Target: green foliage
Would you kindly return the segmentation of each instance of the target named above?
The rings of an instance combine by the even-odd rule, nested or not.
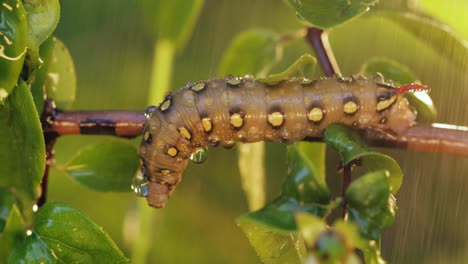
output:
[[[6,189],[4,188],[0,188],[0,232],[2,232],[4,228],[6,222],[12,208],[16,201],[16,199],[12,193]]]
[[[204,2],[203,0],[174,0],[170,1],[160,0],[139,0],[146,24],[150,34],[160,39],[170,40],[177,49],[182,50],[192,32]]]
[[[71,160],[66,165],[65,171],[75,180],[89,188],[100,191],[117,191],[122,192],[131,191],[130,187],[133,179],[138,167],[138,155],[135,148],[129,144],[121,141],[112,141],[101,143],[90,146],[82,150]]]
[[[400,167],[394,159],[386,155],[377,152],[369,151],[366,145],[354,130],[346,126],[339,124],[332,124],[326,128],[324,136],[327,143],[338,152],[344,163],[346,165],[353,161],[361,160],[363,165],[369,169],[367,170],[374,171],[385,170],[389,177],[390,189],[392,194],[396,194],[398,191],[401,185],[403,174]]]
[[[330,28],[339,25],[368,11],[370,6],[377,2],[377,0],[357,0],[353,1],[341,0],[288,0],[288,3],[298,16],[300,18],[311,24],[313,26],[324,29]]]
[[[259,81],[268,84],[275,84],[288,79],[298,78],[311,77],[315,69],[316,63],[316,58],[309,54],[303,54],[300,58],[284,71],[276,74],[272,74],[265,78],[260,78]]]
[[[35,68],[40,65],[39,56],[39,47],[52,33],[55,29],[58,23],[60,15],[60,5],[58,0],[24,0],[23,2],[25,10],[27,14],[28,34],[27,44],[30,64]]]
[[[0,31],[1,35],[0,42],[0,105],[3,100],[12,90],[16,86],[21,70],[23,66],[23,62],[25,57],[28,31],[26,13],[23,6],[22,1],[12,0],[6,0],[1,2],[3,4],[0,9]]]
[[[376,14],[387,17],[415,36],[423,41],[442,57],[447,58],[457,67],[461,68],[466,67],[466,60],[468,57],[468,47],[467,42],[462,40],[458,37],[449,29],[439,22],[423,17],[410,13],[384,12],[380,12]],[[451,47],[449,48],[440,48],[442,47]]]
[[[41,127],[31,94],[26,84],[22,81],[0,107],[0,146],[2,146],[0,157],[0,186],[13,189],[15,193],[24,193],[28,199],[33,200],[38,197],[38,187],[44,171],[45,165],[45,151],[44,140]]]
[[[54,254],[61,263],[127,263],[128,261],[110,238],[102,229],[83,214],[70,206],[60,203],[56,203],[50,202],[41,208],[36,215],[33,227],[33,232],[46,244],[50,251],[55,253]]]
[[[346,192],[345,197],[349,204],[349,219],[357,223],[360,228],[361,234],[366,238],[370,240],[378,240],[383,229],[388,227],[393,224],[395,218],[396,204],[396,200],[390,193],[390,184],[388,174],[384,171],[374,171],[376,172],[371,172],[352,182]]]
[[[24,222],[21,214],[16,205],[13,205],[11,209],[10,213],[6,221],[5,227],[3,231],[0,236],[0,262],[6,263],[9,255],[13,248],[19,245],[26,235],[25,231]]]
[[[375,58],[372,59],[362,66],[361,73],[370,76],[378,72],[380,73],[388,79],[396,82],[400,84],[407,84],[415,82],[417,79],[409,68],[393,60],[382,58]],[[437,113],[432,100],[426,92],[409,92],[402,95],[409,101],[410,105],[416,109],[417,115],[417,121],[421,123],[431,123],[435,120]]]
[[[22,263],[45,263],[50,264],[59,263],[58,259],[52,255],[47,246],[40,238],[36,233],[33,233],[25,239],[20,246],[15,247],[9,256],[8,261],[9,264]]]
[[[275,55],[278,44],[278,38],[271,32],[258,29],[254,29],[242,32],[233,39],[229,47],[225,52],[221,61],[218,75],[222,76],[228,74],[240,76],[247,74],[254,74],[261,73],[263,68],[270,68],[275,61]]]

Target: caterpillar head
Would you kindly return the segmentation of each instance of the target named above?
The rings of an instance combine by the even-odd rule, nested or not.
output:
[[[416,119],[416,113],[411,107],[407,99],[402,95],[407,92],[422,91],[430,92],[430,88],[426,86],[418,84],[409,84],[396,87],[385,85],[379,87],[377,93],[377,103],[376,108],[378,112],[388,111],[388,119],[386,125],[389,129],[397,134],[401,134],[414,124]]]

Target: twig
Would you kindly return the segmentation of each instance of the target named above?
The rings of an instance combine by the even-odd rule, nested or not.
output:
[[[340,74],[340,70],[337,63],[329,43],[328,38],[328,33],[320,29],[313,27],[307,28],[306,40],[311,46],[313,50],[314,50],[319,63],[323,70],[324,74],[328,77],[330,77],[336,74]]]

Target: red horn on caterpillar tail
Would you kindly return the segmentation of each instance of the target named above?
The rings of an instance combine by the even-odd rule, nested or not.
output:
[[[168,95],[158,107],[152,107],[147,110],[148,119],[143,126],[143,138],[140,149],[141,164],[147,190],[146,197],[150,206],[163,207],[181,179],[190,156],[209,145],[215,146],[220,145],[230,149],[237,141],[245,143],[260,141],[278,141],[288,143],[322,137],[326,127],[333,123],[340,123],[358,128],[370,128],[396,135],[401,134],[414,124],[416,114],[412,111],[406,98],[398,95],[411,90],[429,90],[425,86],[413,84],[396,87],[380,78],[369,80],[362,76],[323,78],[319,80],[310,80],[306,78],[295,78],[274,83],[266,83],[255,79],[250,75],[242,77],[229,77],[192,83]]]

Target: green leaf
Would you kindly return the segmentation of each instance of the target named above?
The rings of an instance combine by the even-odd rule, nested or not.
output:
[[[355,0],[351,1],[347,0],[288,0],[289,5],[296,13],[298,17],[310,23],[312,26],[324,29],[330,28],[336,26],[365,13],[378,0]]]
[[[387,173],[382,170],[369,173],[352,182],[346,192],[345,197],[348,203],[349,217],[350,220],[356,222],[360,228],[361,233],[365,238],[373,240],[378,240],[383,229],[393,224],[395,218],[396,204],[396,200],[390,193],[390,185]]]
[[[53,99],[58,107],[62,109],[67,109],[75,99],[76,89],[76,75],[73,60],[66,46],[58,39],[54,37],[53,40],[53,48],[49,58],[48,57],[47,72],[44,83],[45,89],[47,96]]]
[[[8,188],[14,188],[16,192],[20,192],[26,194],[27,198],[34,201],[38,195],[38,188],[45,169],[45,145],[41,127],[31,94],[25,83],[21,82],[7,99],[3,105],[0,104],[0,145],[0,178],[0,186]]]
[[[386,155],[369,150],[356,131],[342,124],[332,124],[326,128],[324,135],[326,143],[337,151],[343,160],[344,164],[348,164],[353,161],[360,159],[365,167],[370,171],[385,170],[389,175],[390,190],[392,194],[396,194],[398,191],[401,185],[403,174],[397,162],[392,158]]]
[[[466,70],[468,54],[468,44],[453,33],[449,28],[442,24],[428,18],[419,16],[411,13],[385,12],[381,12],[377,14],[389,18],[393,21],[428,45],[442,57],[447,58],[457,67],[464,69]]]
[[[256,251],[258,256],[261,258],[263,263],[270,264],[297,263],[303,263],[306,253],[305,244],[298,234],[294,233],[286,233],[274,230],[268,227],[258,225],[258,221],[252,220],[248,215],[244,215],[236,219],[237,223],[249,240],[251,244]]]
[[[58,263],[57,259],[52,255],[47,246],[40,238],[37,234],[33,232],[30,236],[27,237],[25,241],[21,244],[15,247],[11,253],[8,259],[8,264],[26,263],[30,264],[34,263],[41,264],[49,264]]]
[[[0,188],[0,234],[3,230],[8,217],[10,214],[11,209],[15,203],[16,202],[16,198],[14,196],[11,192],[4,188]]]
[[[28,33],[28,38],[27,42],[29,58],[28,60],[31,62],[30,68],[35,68],[40,65],[39,58],[39,47],[52,33],[55,29],[58,23],[60,15],[60,5],[58,0],[23,0],[24,7],[27,13]]]
[[[310,247],[313,247],[316,240],[320,233],[327,229],[328,227],[326,223],[323,219],[307,213],[296,213],[295,218],[298,228],[298,229],[309,248]]]
[[[18,78],[22,69],[26,51],[26,46],[28,30],[25,11],[22,2],[17,0],[3,0],[0,9],[0,31],[1,35],[0,40],[0,70],[1,74],[0,79],[0,104],[8,95],[16,85],[18,81]]]
[[[260,81],[267,84],[275,84],[288,79],[297,78],[311,77],[315,70],[316,62],[316,58],[309,54],[304,54],[287,69],[285,71],[275,74],[267,76],[269,77],[257,79]]]
[[[10,213],[7,219],[5,227],[0,237],[0,263],[6,263],[9,255],[13,248],[17,246],[26,236],[23,218],[22,218],[21,214],[15,204],[13,206]]]
[[[33,230],[55,255],[61,263],[127,263],[128,260],[107,234],[103,231],[102,227],[97,225],[85,215],[73,208],[65,204],[59,203],[48,203],[38,211],[35,220]]]
[[[204,2],[203,0],[173,0],[169,1],[163,0],[139,0],[141,6],[141,10],[148,29],[151,34],[159,39],[165,39],[169,40],[176,46],[178,50],[182,50],[191,34],[195,25]]]
[[[278,41],[278,37],[271,32],[257,29],[245,31],[237,35],[232,41],[230,45],[223,55],[219,68],[218,75],[222,76],[228,74],[240,76],[248,74],[252,74],[256,75],[262,72],[262,69],[271,67],[275,60],[275,54]]]
[[[54,46],[54,37],[49,37],[40,47],[40,52],[39,50],[40,57],[43,62],[33,73],[31,88],[31,92],[38,114],[42,114],[44,103],[46,90],[44,86],[47,77],[47,73],[50,59],[51,58]]]
[[[66,164],[66,172],[74,179],[80,183],[92,189],[100,191],[118,191],[120,192],[131,191],[130,187],[138,167],[138,155],[136,149],[131,145],[117,140],[108,142],[96,144],[82,150]]]
[[[396,61],[384,58],[375,58],[368,61],[361,69],[361,73],[370,76],[378,72],[382,74],[388,79],[392,80],[400,84],[407,84],[415,82],[417,79],[411,70],[407,67],[401,64]],[[421,123],[433,123],[437,115],[437,113],[432,100],[426,92],[408,92],[403,95],[416,110],[417,114],[417,121]]]

